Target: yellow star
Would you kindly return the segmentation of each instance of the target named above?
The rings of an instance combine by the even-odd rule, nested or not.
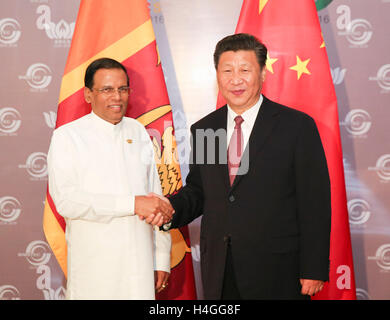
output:
[[[291,70],[293,70],[297,71],[297,79],[299,80],[301,76],[303,73],[310,74],[311,74],[309,70],[308,71],[307,66],[310,61],[310,59],[303,61],[298,57],[300,56],[296,56],[297,60],[297,64],[294,66],[290,67]]]
[[[323,38],[323,34],[321,31],[321,37],[323,41],[320,47],[320,48],[324,48],[325,46],[325,42]]]
[[[272,64],[273,65],[278,59],[274,58],[270,58],[269,54],[267,53],[266,67],[268,71],[271,71],[269,72],[274,73],[273,68]]]
[[[268,1],[269,0],[259,0],[259,14],[261,14],[261,13]]]

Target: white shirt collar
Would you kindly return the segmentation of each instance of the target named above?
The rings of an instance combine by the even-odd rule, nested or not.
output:
[[[91,118],[96,125],[100,128],[109,132],[116,133],[120,131],[123,121],[121,121],[117,124],[115,125],[103,119],[95,113],[92,110],[90,114],[91,116]]]
[[[249,124],[249,125],[255,122],[258,113],[261,105],[263,101],[263,97],[261,93],[260,96],[257,102],[250,108],[241,114],[241,115],[244,120],[243,124]],[[228,110],[228,117],[230,122],[231,120],[233,124],[234,122],[234,118],[239,115],[238,114],[234,112],[232,108],[228,105],[227,104]]]
[[[241,126],[243,134],[244,144],[246,146],[248,142],[255,122],[263,100],[263,96],[260,94],[259,100],[250,108],[243,113],[241,115],[244,120]],[[231,108],[228,104],[227,128],[227,141],[230,141],[230,139],[234,130],[235,123],[234,119],[237,115]]]

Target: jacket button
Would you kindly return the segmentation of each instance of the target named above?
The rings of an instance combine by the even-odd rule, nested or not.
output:
[[[229,234],[227,235],[225,235],[223,239],[225,243],[227,243],[229,246],[231,243],[231,235]]]
[[[229,202],[234,202],[235,200],[235,199],[234,195],[230,195],[228,199],[229,199]]]

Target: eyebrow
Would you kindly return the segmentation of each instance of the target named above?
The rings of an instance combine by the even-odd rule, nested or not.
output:
[[[227,62],[223,62],[221,65],[221,67],[229,67],[234,65],[234,64]],[[238,67],[249,67],[253,65],[249,63],[242,63],[238,65],[240,66]]]

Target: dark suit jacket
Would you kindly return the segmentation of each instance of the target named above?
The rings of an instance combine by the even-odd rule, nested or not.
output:
[[[227,127],[227,106],[218,109],[197,122],[191,127],[192,139],[192,161],[185,185],[179,193],[169,198],[176,212],[172,221],[172,228],[181,227],[203,214],[200,233],[201,269],[205,299],[220,299],[221,295],[227,246],[227,242],[231,242],[231,247],[238,288],[243,299],[298,299],[303,297],[300,293],[300,278],[327,280],[329,271],[330,219],[331,215],[329,174],[321,140],[314,120],[306,114],[273,102],[264,97],[247,146],[242,157],[249,157],[249,169],[246,174],[237,176],[232,187],[229,182],[226,158],[226,136],[215,141],[203,139],[202,132],[207,129],[218,132]],[[217,153],[215,163],[207,163],[207,156],[212,161],[212,153]],[[218,155],[218,149],[224,151]]]

